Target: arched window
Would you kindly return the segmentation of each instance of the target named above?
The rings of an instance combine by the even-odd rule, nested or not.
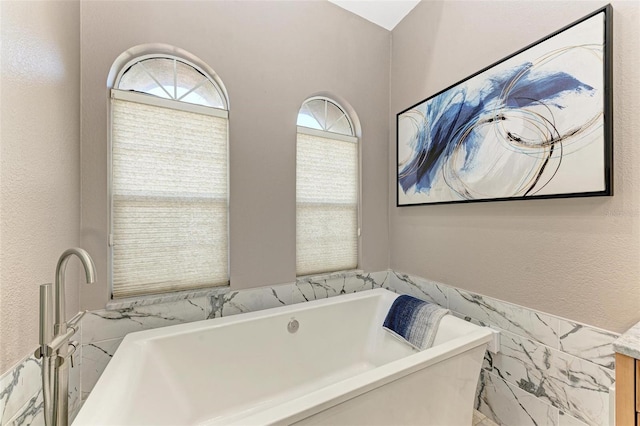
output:
[[[201,105],[224,110],[228,109],[225,97],[215,81],[202,70],[195,65],[176,57],[151,55],[138,58],[124,67],[116,83],[119,90],[143,93],[166,99]]]
[[[304,102],[299,112],[297,120],[296,193],[296,272],[298,276],[356,268],[358,263],[358,241],[359,237],[358,214],[359,175],[358,170],[358,139],[355,135],[353,122],[343,108],[336,101],[322,97],[313,97]]]
[[[111,187],[111,222],[110,241],[112,294],[116,298],[228,284],[228,183],[227,160],[228,128],[228,102],[220,83],[198,66],[184,59],[166,55],[146,55],[129,62],[119,72],[111,93],[111,150],[110,155]]]

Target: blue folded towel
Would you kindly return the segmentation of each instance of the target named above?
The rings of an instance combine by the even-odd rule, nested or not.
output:
[[[431,347],[435,338],[439,323],[443,316],[448,314],[449,310],[432,303],[427,302],[408,295],[400,295],[393,303],[384,321],[383,327],[396,336],[404,340],[416,349],[421,350]]]

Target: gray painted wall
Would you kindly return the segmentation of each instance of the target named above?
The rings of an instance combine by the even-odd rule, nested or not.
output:
[[[621,333],[640,319],[640,206],[638,161],[640,125],[636,115],[640,107],[640,12],[640,3],[633,1],[612,1],[614,16],[614,197],[520,201],[395,208],[395,114],[406,108],[605,5],[601,2],[573,1],[551,2],[423,1],[393,31],[390,95],[390,242],[391,268]]]
[[[0,182],[0,375],[34,349],[38,345],[39,284],[53,281],[58,257],[66,248],[79,245],[80,203],[80,114],[79,1],[1,1],[0,6],[1,37],[0,60],[0,113],[1,119]],[[78,310],[77,276],[79,262],[71,260],[67,269],[67,312],[74,315]]]
[[[114,60],[127,49],[143,43],[167,43],[189,51],[211,66],[225,83],[230,99],[230,272],[232,289],[240,289],[295,281],[295,166],[296,116],[301,103],[310,95],[325,92],[345,100],[357,112],[362,128],[362,234],[360,267],[367,270],[385,270],[388,266],[387,150],[388,138],[389,32],[327,2],[273,2],[163,1],[83,2],[81,10],[82,164],[82,244],[95,258],[100,286],[81,286],[82,306],[88,309],[102,309],[108,297],[107,274],[107,140],[108,120],[107,75]]]

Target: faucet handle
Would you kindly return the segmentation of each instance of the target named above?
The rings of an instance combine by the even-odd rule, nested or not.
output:
[[[69,344],[69,348],[68,357],[70,358],[71,368],[74,368],[74,363],[75,353],[77,349],[78,345],[78,341],[70,341]]]
[[[75,333],[76,331],[77,333],[77,326],[80,321],[82,318],[87,312],[86,310],[84,311],[79,312],[70,319],[67,323],[67,328],[73,328]]]

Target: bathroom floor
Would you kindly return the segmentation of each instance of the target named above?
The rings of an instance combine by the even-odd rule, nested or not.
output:
[[[473,418],[472,422],[472,426],[498,426],[497,424],[478,411],[474,410]]]

